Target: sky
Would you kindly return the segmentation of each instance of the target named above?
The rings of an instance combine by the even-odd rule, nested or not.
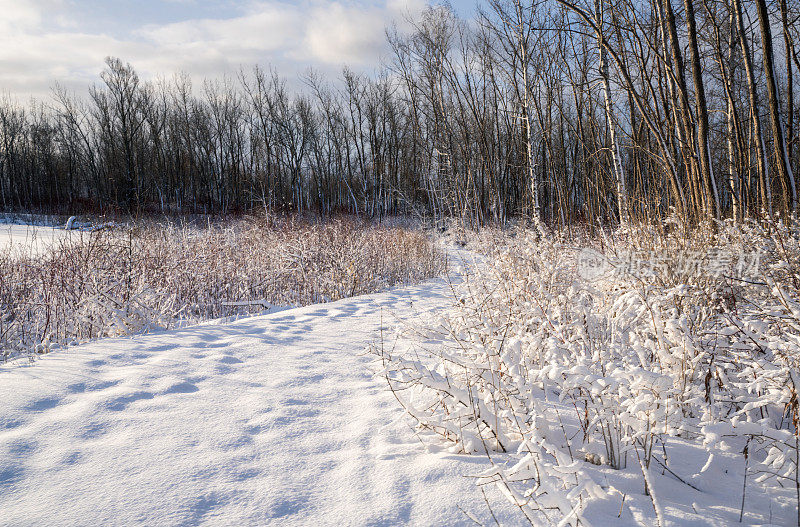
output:
[[[406,18],[424,9],[427,0],[303,0],[295,2],[271,0],[0,0],[0,92],[24,103],[32,97],[47,100],[56,81],[71,91],[85,93],[89,85],[98,82],[105,56],[116,56],[133,65],[143,79],[170,78],[178,71],[189,73],[196,80],[233,75],[242,67],[249,68],[254,64],[271,65],[282,75],[293,78],[312,67],[332,77],[346,64],[357,70],[368,72],[375,69],[386,54],[385,27],[395,21],[402,27]],[[476,0],[451,0],[450,4],[463,16],[473,11]]]

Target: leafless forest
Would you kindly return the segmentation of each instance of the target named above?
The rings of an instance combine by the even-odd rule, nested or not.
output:
[[[252,209],[365,213],[372,216],[413,212],[437,217],[456,216],[478,225],[522,216],[554,225],[662,218],[673,213],[692,223],[708,218],[786,215],[797,208],[797,191],[793,169],[799,161],[794,97],[795,71],[800,65],[796,50],[800,4],[790,0],[579,1],[490,1],[470,20],[459,19],[448,7],[431,7],[413,22],[413,32],[387,31],[391,51],[378,75],[362,75],[346,69],[333,81],[311,71],[302,78],[303,90],[293,90],[267,66],[243,70],[236,76],[193,84],[186,75],[144,82],[124,59],[108,58],[101,83],[75,95],[55,85],[52,99],[27,103],[6,100],[0,107],[0,204],[4,209],[222,213]]]

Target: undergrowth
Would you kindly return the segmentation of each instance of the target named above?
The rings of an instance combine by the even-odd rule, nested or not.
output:
[[[425,235],[418,231],[346,219],[315,223],[288,218],[248,218],[218,225],[194,226],[186,224],[144,222],[92,232],[71,232],[43,254],[26,252],[24,246],[0,255],[0,362],[16,356],[34,356],[68,344],[101,337],[126,335],[239,314],[268,306],[308,305],[373,292],[396,284],[416,282],[443,272],[444,258]]]
[[[493,483],[530,524],[583,525],[612,522],[665,525],[669,518],[703,518],[704,507],[728,521],[770,522],[800,521],[797,510],[800,499],[800,398],[800,229],[796,223],[752,222],[741,225],[726,223],[686,230],[675,224],[671,234],[642,227],[598,236],[557,233],[544,237],[523,230],[481,233],[470,242],[486,256],[455,288],[455,309],[433,322],[404,327],[395,340],[372,350],[379,354],[387,383],[428,443],[445,445],[454,452],[484,454],[492,461],[492,468],[476,476],[479,484]],[[657,489],[679,489],[665,497]]]

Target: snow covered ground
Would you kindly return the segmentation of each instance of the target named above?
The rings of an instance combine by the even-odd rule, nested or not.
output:
[[[468,476],[487,468],[484,457],[427,452],[410,428],[408,421],[380,378],[369,373],[373,359],[363,351],[379,334],[380,326],[426,314],[452,303],[447,281],[439,279],[415,286],[220,324],[210,324],[144,336],[103,340],[47,355],[30,365],[12,364],[0,369],[0,525],[265,525],[437,525],[472,524],[460,506],[484,522],[492,522],[480,491]],[[493,509],[501,521],[517,518],[511,509]]]
[[[414,286],[228,322],[215,321],[188,328],[126,338],[100,340],[45,355],[30,365],[20,361],[0,366],[0,526],[67,525],[473,525],[465,511],[483,525],[495,524],[475,476],[493,470],[486,456],[448,453],[446,444],[413,433],[410,420],[388,389],[367,346],[378,342],[384,327],[387,347],[395,343],[390,329],[401,321],[406,328],[424,328],[454,304],[451,285],[443,278]],[[731,525],[739,522],[745,465],[740,452],[715,449],[713,459],[699,442],[672,438],[648,473],[659,504],[645,494],[638,463],[632,455],[626,469],[593,464],[577,449],[562,468],[568,477],[577,469],[598,496],[583,513],[592,525],[656,525],[694,525]],[[758,485],[751,466],[742,523],[774,526],[794,524],[796,513],[795,489],[790,485]],[[554,394],[538,401],[537,427],[550,447],[567,435],[581,441],[568,404]],[[496,519],[504,525],[519,525],[525,520],[493,484],[483,486]],[[500,468],[516,465],[519,455],[492,453]],[[669,460],[669,472],[659,459]],[[450,252],[451,259],[466,253]]]
[[[12,251],[19,252],[26,255],[36,255],[41,254],[60,240],[72,235],[71,231],[67,231],[63,229],[45,226],[18,224],[4,224],[0,223],[0,251]]]

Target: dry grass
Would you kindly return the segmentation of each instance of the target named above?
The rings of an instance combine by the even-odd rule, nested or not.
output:
[[[373,292],[397,284],[419,281],[443,272],[445,260],[423,233],[396,227],[382,227],[346,218],[319,224],[290,219],[248,219],[217,226],[211,225],[200,228],[186,225],[141,223],[129,228],[87,233],[62,241],[42,256],[7,254],[0,256],[0,358],[24,355],[33,356],[66,344],[101,337],[123,335],[243,313],[253,308],[228,306],[224,303],[262,300],[274,305],[305,305]]]

